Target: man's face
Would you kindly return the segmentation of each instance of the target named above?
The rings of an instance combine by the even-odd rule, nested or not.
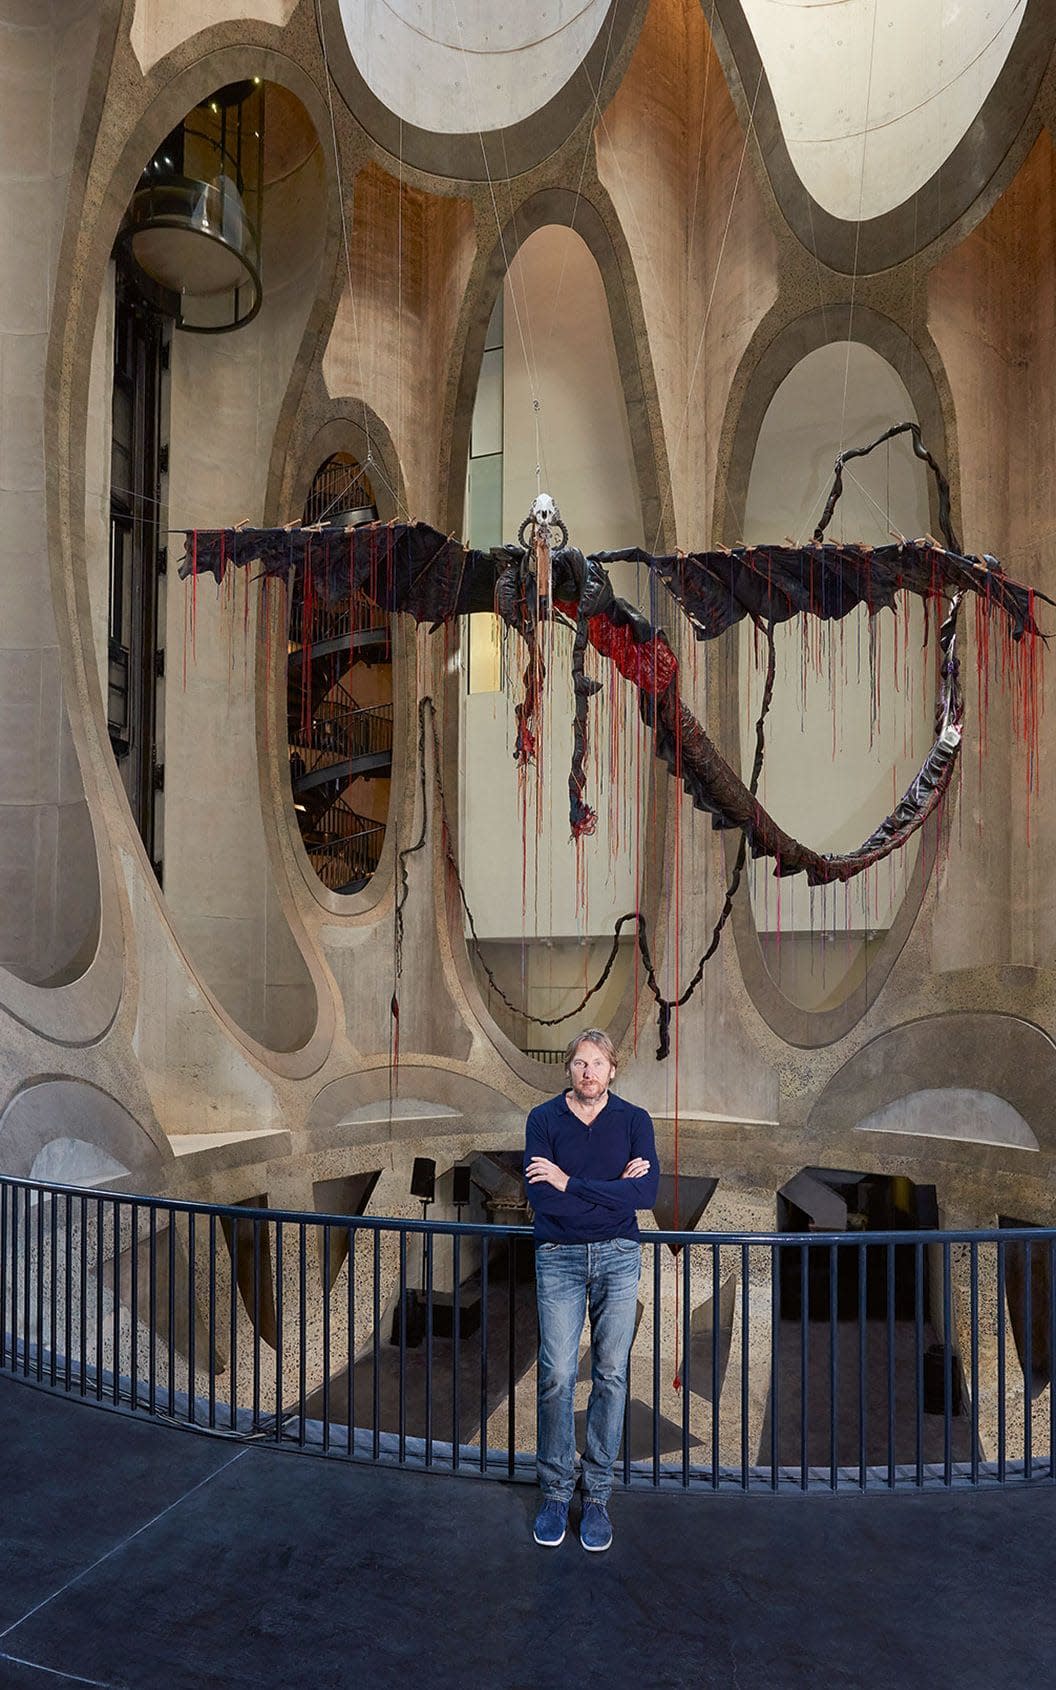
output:
[[[617,1070],[599,1046],[590,1041],[584,1041],[579,1044],[569,1064],[571,1081],[575,1096],[583,1102],[593,1102],[605,1094]]]

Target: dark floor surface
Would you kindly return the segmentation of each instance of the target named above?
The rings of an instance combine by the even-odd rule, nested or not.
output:
[[[636,1690],[779,1690],[802,1686],[880,1690],[992,1690],[1056,1684],[1056,1632],[1051,1573],[1056,1491],[842,1496],[616,1496],[614,1549],[588,1557],[571,1534],[557,1551],[539,1549],[530,1538],[535,1496],[530,1487],[350,1467],[303,1455],[237,1446],[48,1397],[9,1378],[0,1378],[0,1685],[5,1690],[84,1683],[135,1690],[188,1690],[267,1685],[309,1690],[411,1686],[415,1690],[576,1690],[577,1685]]]

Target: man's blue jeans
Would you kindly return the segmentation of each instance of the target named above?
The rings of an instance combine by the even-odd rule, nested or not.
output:
[[[575,1437],[573,1404],[580,1340],[588,1308],[591,1322],[591,1389],[581,1467],[584,1495],[597,1502],[607,1503],[612,1487],[612,1471],[620,1447],[627,1387],[628,1359],[635,1328],[640,1267],[640,1244],[624,1238],[589,1244],[539,1244],[535,1258],[540,1339],[538,1363],[537,1422],[537,1472],[545,1497],[568,1504],[575,1488]]]

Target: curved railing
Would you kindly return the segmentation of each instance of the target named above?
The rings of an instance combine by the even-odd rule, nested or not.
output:
[[[531,1232],[522,1226],[303,1213],[145,1197],[0,1176],[0,1370],[51,1390],[237,1439],[267,1440],[336,1458],[516,1478],[533,1477],[536,1327]],[[1052,1366],[1056,1348],[1056,1230],[1004,1228],[995,1231],[748,1234],[646,1232],[619,1478],[625,1483],[684,1489],[934,1488],[1056,1479]],[[590,1388],[585,1350],[579,1392]]]

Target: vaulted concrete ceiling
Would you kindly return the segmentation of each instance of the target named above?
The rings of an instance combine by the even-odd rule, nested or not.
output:
[[[348,45],[367,85],[398,117],[418,127],[445,134],[506,128],[532,115],[555,96],[582,63],[602,27],[609,8],[608,0],[538,0],[531,6],[511,7],[507,0],[428,0],[340,0],[340,13]]]
[[[855,220],[876,217],[904,203],[939,169],[972,125],[998,77],[1019,32],[1027,0],[741,0],[763,64],[792,163],[813,199],[836,217]]]

